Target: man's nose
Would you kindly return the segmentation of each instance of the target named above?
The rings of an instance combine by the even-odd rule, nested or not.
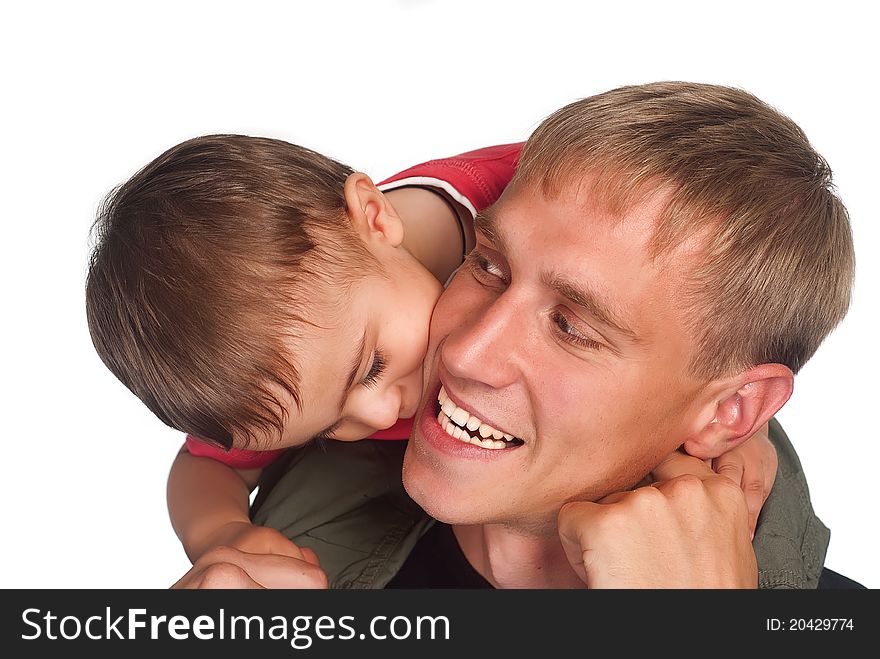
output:
[[[444,365],[451,376],[484,383],[494,388],[502,388],[510,383],[517,377],[518,367],[529,331],[527,324],[527,316],[522,306],[508,291],[493,300],[489,307],[475,308],[463,314],[464,322],[448,335],[441,348],[441,357]]]

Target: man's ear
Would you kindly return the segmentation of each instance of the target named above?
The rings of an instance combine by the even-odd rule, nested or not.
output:
[[[369,246],[371,240],[384,240],[394,248],[402,243],[404,235],[403,225],[395,210],[386,197],[373,183],[369,176],[359,171],[348,176],[344,185],[344,197],[349,218],[355,231]]]
[[[762,364],[722,381],[711,387],[713,393],[701,417],[708,420],[698,427],[684,443],[684,449],[688,454],[703,459],[714,458],[734,448],[748,439],[782,407],[791,395],[793,388],[793,375],[790,369],[780,364]]]

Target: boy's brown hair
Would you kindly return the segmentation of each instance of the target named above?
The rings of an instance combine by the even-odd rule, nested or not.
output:
[[[374,261],[348,222],[343,192],[350,168],[305,148],[278,140],[237,135],[212,135],[192,139],[169,149],[106,197],[94,226],[96,242],[90,261],[86,288],[87,319],[94,346],[108,368],[167,425],[228,448],[234,437],[253,438],[256,433],[281,433],[286,415],[285,393],[300,408],[299,383],[291,342],[310,323],[308,310],[322,303],[331,283],[350,282]]]
[[[782,363],[796,373],[848,311],[854,274],[854,252],[848,214],[834,190],[829,165],[811,146],[802,130],[792,121],[752,95],[739,89],[703,84],[670,82],[620,88],[572,103],[547,118],[525,144],[514,181],[516,185],[537,185],[548,197],[589,179],[595,197],[618,215],[642,196],[655,192],[669,193],[669,202],[659,219],[652,245],[655,257],[668,253],[691,237],[700,238],[700,253],[680,297],[697,348],[690,367],[696,375],[710,379],[763,363]]]

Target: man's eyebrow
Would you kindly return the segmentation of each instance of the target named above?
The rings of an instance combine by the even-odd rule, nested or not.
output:
[[[360,366],[366,346],[366,328],[358,344],[358,347],[352,358],[350,370],[338,407],[341,414],[345,404],[349,390],[353,384]]]
[[[507,244],[501,231],[499,230],[497,216],[493,211],[491,206],[479,212],[475,217],[474,222],[475,230],[482,234],[491,241],[498,251],[504,254],[508,254]]]
[[[628,338],[634,341],[638,341],[638,335],[621,320],[619,314],[615,313],[610,305],[599,296],[568,281],[558,275],[544,272],[541,278],[543,283],[573,303],[584,309],[591,315],[602,323]]]

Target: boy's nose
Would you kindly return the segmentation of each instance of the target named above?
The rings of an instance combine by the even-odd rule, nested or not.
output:
[[[393,386],[388,388],[383,396],[372,401],[373,406],[369,413],[370,425],[373,425],[380,429],[385,429],[391,427],[396,423],[401,412],[401,396],[399,387]]]

